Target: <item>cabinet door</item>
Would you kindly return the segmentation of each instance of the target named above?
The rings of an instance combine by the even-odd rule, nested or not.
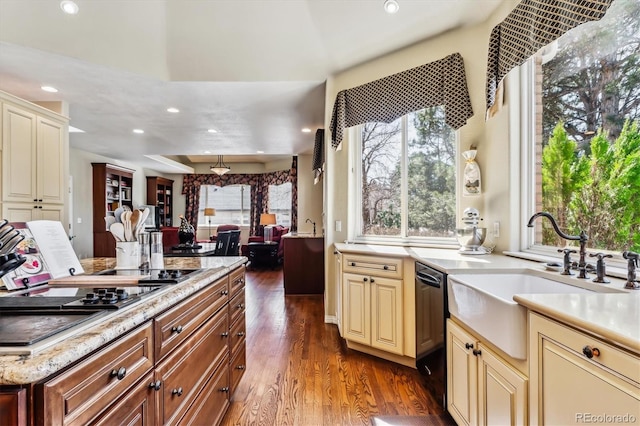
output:
[[[342,279],[342,254],[336,250],[334,253],[335,263],[335,281],[336,307],[335,312],[338,329],[341,336],[343,335],[342,308],[343,304],[342,299],[343,288]]]
[[[29,204],[25,203],[8,203],[4,202],[2,208],[2,218],[6,219],[10,222],[28,222],[36,219],[38,213],[37,204],[33,203],[33,202]]]
[[[96,421],[92,426],[126,425],[147,426],[151,426],[155,424],[156,399],[153,385],[153,373],[148,373],[134,388],[129,391],[118,401],[113,405],[107,409],[105,414]]]
[[[472,351],[477,347],[475,338],[447,319],[447,409],[458,425],[478,425],[477,410],[477,360]]]
[[[403,355],[403,324],[402,303],[403,299],[402,290],[402,281],[400,280],[376,277],[370,277],[371,291],[371,346],[386,351]]]
[[[8,104],[3,104],[2,141],[3,154],[2,158],[3,190],[3,201],[27,202],[32,203],[37,200],[36,192],[37,188],[36,183],[36,115],[30,112]]]
[[[370,285],[368,276],[353,274],[344,274],[343,277],[343,336],[346,339],[368,345],[370,345],[371,339],[370,325],[371,307]]]
[[[51,204],[64,204],[64,199],[66,186],[65,177],[65,136],[66,128],[62,124],[54,121],[38,117],[37,122],[37,197],[39,202]]]
[[[480,343],[477,347],[480,351],[478,355],[478,402],[479,408],[478,419],[480,425],[528,425],[527,407],[528,403],[527,394],[527,379],[514,369],[504,362],[492,352]]]

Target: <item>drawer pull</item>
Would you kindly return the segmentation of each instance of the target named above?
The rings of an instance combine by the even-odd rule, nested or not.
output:
[[[110,374],[111,377],[115,377],[119,380],[123,380],[126,375],[126,368],[124,367],[120,367],[118,370],[114,369]]]
[[[363,281],[366,282],[368,281],[368,278],[364,277],[366,278],[363,278]]]
[[[375,279],[371,278],[370,282],[373,283],[375,282]]]
[[[246,368],[245,365],[239,365],[235,368],[239,370],[244,370]]]
[[[224,296],[228,295],[228,291],[227,290],[223,290],[222,292],[221,290],[221,295]]]
[[[465,348],[467,349],[471,349],[475,346],[471,343],[465,343]]]
[[[152,382],[149,384],[149,388],[150,388],[156,391],[159,391],[161,387],[161,383],[162,383],[159,379],[158,381]]]
[[[245,332],[241,332],[243,331],[237,333],[238,338],[239,337],[241,337],[245,336]]]
[[[244,309],[245,305],[241,303],[242,304],[238,304],[237,307],[239,309]]]
[[[180,387],[176,389],[174,389],[171,391],[172,395],[177,395],[178,397],[182,396],[183,392],[183,389]]]
[[[175,334],[179,334],[183,331],[183,327],[182,325],[178,325],[173,327],[172,327],[171,331],[177,333]]]
[[[476,349],[475,348],[472,352],[474,356],[478,356],[482,354],[481,350]]]
[[[223,387],[218,390],[221,392],[229,392],[229,387],[227,386]]]
[[[221,333],[221,336],[224,337],[228,337],[229,335],[229,333],[228,332],[225,332]]]
[[[355,262],[351,262],[350,265],[351,266],[356,266],[356,263]]]
[[[592,348],[592,347],[588,345],[584,347],[582,351],[585,356],[590,359],[592,359],[595,355],[595,357],[599,357],[600,356],[600,352],[598,348]]]
[[[383,268],[385,270],[389,270],[389,266],[388,265],[384,265]]]

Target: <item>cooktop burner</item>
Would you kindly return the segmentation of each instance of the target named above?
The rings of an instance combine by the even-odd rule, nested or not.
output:
[[[142,278],[138,281],[139,285],[147,286],[145,285],[168,284],[175,284],[186,280],[189,276],[191,274],[198,271],[198,269],[164,269],[132,271],[133,270],[121,270],[111,269],[96,273],[96,275],[127,275],[125,276],[135,275],[136,272],[140,274],[149,275],[147,278]]]

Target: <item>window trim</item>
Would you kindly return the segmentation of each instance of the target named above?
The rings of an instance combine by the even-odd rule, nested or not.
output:
[[[366,244],[380,244],[396,246],[429,247],[433,248],[456,249],[460,247],[455,237],[424,237],[406,236],[408,224],[406,220],[408,212],[408,179],[407,154],[408,114],[401,117],[402,123],[401,148],[401,167],[402,171],[401,194],[401,214],[403,219],[401,223],[401,236],[363,235],[359,235],[362,228],[362,218],[361,209],[362,201],[360,188],[361,176],[361,165],[360,154],[361,134],[363,125],[349,127],[346,140],[349,144],[349,172],[348,185],[349,201],[347,205],[349,221],[349,226],[347,231],[348,241]],[[461,193],[458,182],[460,162],[459,155],[455,155],[455,180],[456,184],[455,211],[459,211]],[[460,154],[460,130],[454,130],[456,154]]]

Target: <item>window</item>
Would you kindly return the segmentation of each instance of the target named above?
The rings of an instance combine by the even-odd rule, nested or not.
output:
[[[411,113],[391,123],[367,123],[357,128],[360,143],[356,153],[356,186],[359,200],[356,206],[359,238],[406,239],[437,240],[441,243],[456,243],[451,239],[455,236],[456,218],[456,132],[445,123],[444,108],[434,107]]]
[[[250,221],[251,202],[250,197],[250,185],[230,185],[222,187],[211,185],[201,185],[200,194],[198,216],[198,225],[205,225],[203,226],[224,224],[249,225]],[[204,216],[204,207],[215,208],[215,216],[211,217]]]
[[[640,135],[638,125],[640,116],[640,4],[637,0],[616,0],[602,20],[581,25],[543,49],[529,63],[530,71],[526,89],[533,87],[535,108],[529,109],[523,104],[523,110],[531,110],[532,135],[527,152],[532,172],[529,198],[532,202],[529,216],[535,211],[548,211],[556,218],[561,229],[567,234],[578,235],[582,229],[589,235],[588,247],[595,251],[609,251],[640,250],[640,204],[636,201],[640,190]],[[546,246],[563,247],[568,243],[558,237],[546,219],[537,219],[534,240],[526,242],[529,247],[540,248]]]
[[[269,195],[268,193],[269,200],[269,213],[276,214],[276,224],[283,225],[289,227],[291,226],[291,191],[292,187],[291,182],[287,182],[280,185],[269,185]]]

